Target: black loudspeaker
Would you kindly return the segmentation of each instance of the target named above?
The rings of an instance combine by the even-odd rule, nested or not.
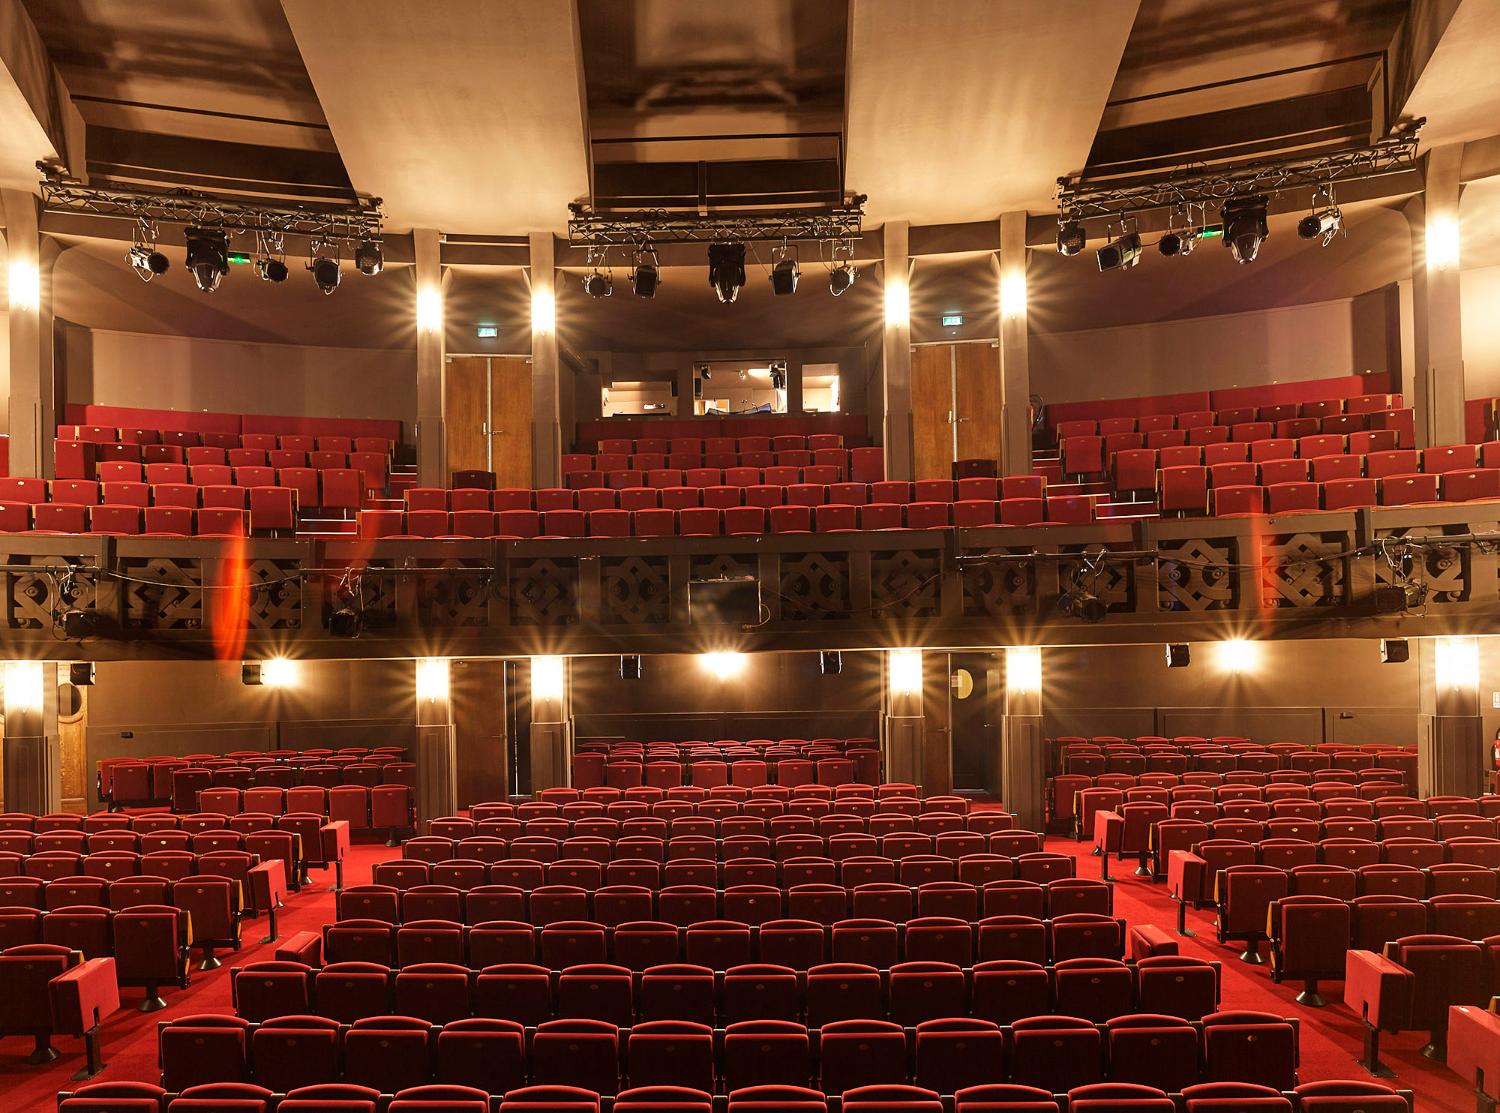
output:
[[[638,655],[621,655],[619,663],[619,673],[622,680],[640,680],[642,675],[642,658]]]
[[[819,655],[820,673],[824,675],[839,675],[842,670],[842,656],[840,651],[821,651]]]
[[[242,665],[241,679],[243,684],[249,686],[257,686],[263,684],[261,664],[257,662],[247,662]]]
[[[1408,641],[1404,639],[1382,639],[1380,649],[1382,662],[1388,664],[1396,664],[1409,662],[1410,657],[1410,650]]]
[[[1372,596],[1373,612],[1380,614],[1397,614],[1402,613],[1407,609],[1408,603],[1406,588],[1398,587],[1379,587],[1373,590]]]
[[[1184,643],[1170,643],[1165,646],[1165,660],[1168,668],[1179,668],[1186,667],[1190,664],[1191,654],[1189,645]]]
[[[95,682],[95,664],[91,662],[75,662],[68,665],[68,682],[76,686],[92,686]]]
[[[751,626],[758,624],[761,618],[760,587],[758,579],[751,576],[689,581],[689,617],[692,625],[728,625]]]

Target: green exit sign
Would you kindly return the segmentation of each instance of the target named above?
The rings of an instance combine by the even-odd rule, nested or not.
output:
[[[492,324],[479,324],[476,328],[476,337],[482,339],[493,339],[498,338],[499,332],[498,325]]]
[[[944,328],[955,328],[962,327],[964,321],[963,314],[956,312],[947,312],[942,315],[941,321]]]

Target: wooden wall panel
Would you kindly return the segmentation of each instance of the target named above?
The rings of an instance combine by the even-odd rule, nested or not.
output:
[[[971,343],[954,345],[955,375],[954,408],[960,420],[957,429],[958,459],[986,459],[999,460],[1002,411],[1002,382],[998,348],[989,343]]]
[[[495,473],[497,487],[513,487],[528,488],[532,486],[532,370],[530,361],[523,357],[494,357],[491,361],[490,383],[491,399],[490,421],[491,433],[491,470]]]
[[[446,364],[444,379],[444,407],[448,478],[450,483],[454,472],[464,470],[486,470],[489,464],[484,423],[486,410],[488,359],[484,357],[454,358]]]
[[[933,345],[912,348],[911,386],[913,439],[913,474],[916,479],[946,479],[951,477],[952,449],[952,430],[948,420],[952,405],[952,345]]]

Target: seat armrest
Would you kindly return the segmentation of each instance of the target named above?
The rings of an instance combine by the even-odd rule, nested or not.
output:
[[[49,986],[54,1031],[64,1035],[83,1036],[121,1006],[114,958],[88,959],[51,980]]]
[[[1346,956],[1344,999],[1354,1013],[1375,1028],[1393,1032],[1401,1030],[1409,1024],[1416,976],[1404,967],[1374,952],[1363,950],[1349,950]]]

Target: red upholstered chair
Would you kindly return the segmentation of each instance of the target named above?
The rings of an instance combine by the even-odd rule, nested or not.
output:
[[[1105,471],[1104,446],[1103,438],[1096,435],[1063,436],[1060,441],[1062,468],[1065,475],[1077,477],[1102,475]]]
[[[1023,1086],[1035,1086],[1049,1093],[1064,1093],[1076,1087],[1099,1081],[1102,1074],[1101,1033],[1093,1023],[1078,1017],[1041,1015],[1017,1018],[1013,1023],[1010,1041],[1011,1082]]]
[[[1322,484],[1324,509],[1330,510],[1347,509],[1354,509],[1376,505],[1377,480],[1370,478],[1352,478],[1326,481]]]
[[[1207,506],[1207,468],[1200,466],[1175,466],[1169,467],[1164,465],[1159,471],[1160,489],[1158,495],[1160,508],[1165,512],[1176,512],[1188,515],[1203,515]]]
[[[905,526],[910,529],[934,529],[945,528],[950,525],[950,507],[948,503],[919,502],[913,501],[905,507]]]
[[[993,499],[976,499],[962,499],[952,504],[953,525],[962,528],[973,528],[994,525],[997,519],[997,502]]]
[[[1297,442],[1291,437],[1274,437],[1249,444],[1249,460],[1258,463],[1297,458]]]
[[[1266,511],[1271,514],[1280,514],[1319,510],[1319,484],[1311,482],[1280,482],[1264,488]]]
[[[1156,449],[1138,448],[1116,452],[1112,459],[1112,478],[1114,489],[1118,492],[1154,492],[1156,485],[1156,473],[1157,453]]]
[[[1390,506],[1408,505],[1438,501],[1439,474],[1405,474],[1388,476],[1380,480],[1379,487],[1380,504]]]
[[[1500,470],[1493,468],[1445,471],[1441,476],[1441,494],[1444,501],[1457,502],[1487,499],[1500,499]]]
[[[179,907],[142,905],[116,913],[112,921],[118,984],[145,987],[146,995],[140,1011],[153,1011],[166,1007],[159,994],[160,987],[167,983],[187,984],[187,916]]]
[[[858,507],[859,528],[863,530],[884,529],[903,529],[903,506],[897,503],[882,503],[873,501],[869,504]]]
[[[1250,461],[1250,445],[1240,442],[1221,442],[1202,445],[1203,464],[1211,468],[1219,465],[1235,463],[1243,464]]]
[[[807,506],[780,505],[770,507],[767,512],[770,526],[770,532],[775,534],[812,532],[812,523],[811,508]]]

